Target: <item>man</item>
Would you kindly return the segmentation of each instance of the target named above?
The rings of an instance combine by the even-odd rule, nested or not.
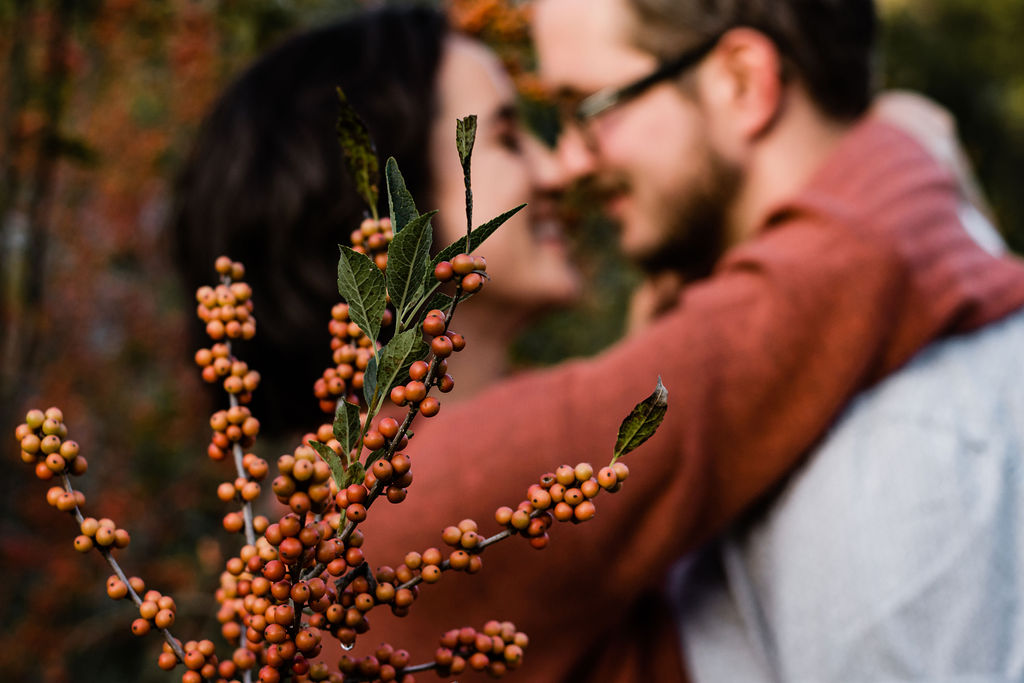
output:
[[[1005,354],[1007,342],[1024,323],[1019,315],[998,323],[1024,305],[1024,270],[1018,260],[990,255],[969,238],[959,220],[955,181],[905,134],[863,116],[870,103],[873,9],[869,1],[682,2],[675,0],[547,0],[539,5],[535,23],[543,77],[562,97],[569,122],[558,149],[568,180],[592,176],[605,191],[608,210],[622,222],[622,249],[651,268],[674,264],[694,281],[664,317],[600,357],[507,381],[469,405],[451,407],[438,427],[418,430],[412,445],[417,481],[405,506],[366,525],[368,552],[387,545],[410,549],[436,545],[440,528],[468,516],[484,522],[497,505],[515,504],[538,475],[564,462],[606,463],[620,419],[661,374],[669,391],[669,413],[659,433],[629,460],[633,472],[620,493],[597,498],[598,518],[575,530],[553,529],[551,547],[535,556],[516,538],[487,550],[481,575],[427,586],[395,646],[430,637],[429,631],[508,617],[531,634],[523,680],[678,681],[689,671],[705,680],[853,680],[829,659],[832,626],[843,627],[842,646],[874,648],[869,678],[897,677],[922,650],[913,646],[888,657],[886,621],[855,622],[850,606],[872,604],[873,549],[935,538],[935,533],[885,535],[899,515],[881,516],[849,537],[803,533],[815,542],[830,540],[828,565],[839,587],[812,572],[816,550],[779,517],[798,509],[801,523],[815,522],[814,505],[830,502],[806,486],[800,466],[860,461],[839,432],[851,425],[870,430],[873,392],[905,397],[889,381],[954,365],[962,355],[940,339],[985,328],[948,344],[967,343],[966,354]],[[896,484],[879,477],[878,467],[921,444],[907,435],[880,440],[876,466],[867,482],[826,472],[821,478],[859,504],[897,497],[913,471]],[[683,643],[667,619],[662,592],[677,558],[690,557],[676,615]],[[836,600],[844,581],[864,593],[864,600],[839,601],[844,621],[821,618],[815,609]],[[774,583],[793,556],[808,592],[793,599],[800,582]],[[899,574],[927,577],[928,556],[917,548]],[[942,519],[956,521],[958,498],[912,499],[950,507]],[[858,392],[858,405],[827,439],[829,427]],[[776,497],[790,475],[791,499],[809,499],[800,506]],[[929,622],[936,640],[914,639],[915,646],[943,641],[941,625]],[[934,360],[905,365],[927,346]],[[921,596],[901,586],[877,595]],[[943,446],[954,472],[957,449]],[[991,480],[970,490],[991,492]]]

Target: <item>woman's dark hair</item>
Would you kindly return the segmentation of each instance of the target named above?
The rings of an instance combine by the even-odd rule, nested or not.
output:
[[[262,385],[254,394],[253,409],[268,434],[316,428],[317,404],[311,392],[314,381],[331,361],[327,323],[332,305],[339,300],[336,284],[338,247],[364,218],[365,207],[347,174],[334,128],[339,109],[336,87],[340,86],[369,128],[382,163],[390,155],[398,159],[408,187],[422,206],[431,190],[428,140],[435,108],[436,76],[447,28],[444,16],[428,7],[375,9],[293,37],[260,58],[223,93],[201,128],[194,147],[177,180],[170,221],[175,258],[189,291],[214,279],[213,262],[221,253],[243,262],[252,288],[258,329],[255,340],[241,344],[239,355],[263,375]],[[382,193],[381,214],[387,214],[386,195]]]

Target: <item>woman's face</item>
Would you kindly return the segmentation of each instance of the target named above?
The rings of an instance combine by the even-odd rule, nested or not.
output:
[[[475,254],[485,256],[491,281],[485,286],[486,299],[507,310],[531,311],[548,306],[570,304],[579,293],[579,275],[569,261],[562,225],[557,216],[554,193],[559,189],[560,176],[552,155],[542,143],[522,131],[515,109],[513,85],[494,55],[483,45],[458,35],[447,38],[438,75],[438,111],[431,134],[431,157],[436,207],[440,210],[433,222],[435,241],[441,248],[466,234],[464,179],[455,142],[456,119],[475,113],[479,119],[472,157],[473,222],[475,227],[526,201],[529,205],[501,226]]]

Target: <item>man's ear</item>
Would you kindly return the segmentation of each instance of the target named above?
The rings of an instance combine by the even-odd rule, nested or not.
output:
[[[775,43],[763,33],[754,29],[741,27],[730,30],[723,35],[714,51],[709,57],[702,90],[705,100],[712,105],[717,117],[722,115],[735,134],[748,141],[759,137],[769,130],[780,112],[783,103],[782,60]]]

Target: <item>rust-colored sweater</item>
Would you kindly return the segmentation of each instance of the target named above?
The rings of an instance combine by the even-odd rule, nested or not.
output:
[[[1024,266],[1014,257],[994,257],[974,244],[958,221],[955,183],[914,141],[881,122],[861,122],[845,137],[804,191],[769,214],[756,238],[728,252],[710,278],[686,289],[679,306],[649,329],[597,357],[506,380],[468,404],[444,408],[436,422],[418,425],[411,447],[415,480],[407,501],[395,509],[373,510],[365,526],[367,555],[374,566],[399,563],[405,552],[439,546],[441,528],[470,516],[480,522],[483,534],[494,533],[493,511],[503,503],[514,507],[539,475],[564,463],[607,464],[620,420],[636,402],[650,393],[659,374],[669,391],[669,410],[660,431],[644,446],[626,458],[632,474],[619,494],[597,496],[597,518],[579,526],[555,524],[549,548],[538,553],[517,537],[487,549],[480,575],[446,574],[439,584],[425,587],[407,620],[373,614],[367,646],[385,640],[415,652],[414,661],[428,659],[444,629],[465,625],[479,627],[490,618],[511,619],[532,638],[521,670],[514,676],[521,681],[673,682],[683,679],[676,636],[658,597],[667,569],[684,554],[720,532],[766,494],[800,462],[854,394],[896,370],[933,339],[974,330],[1024,305]]]

